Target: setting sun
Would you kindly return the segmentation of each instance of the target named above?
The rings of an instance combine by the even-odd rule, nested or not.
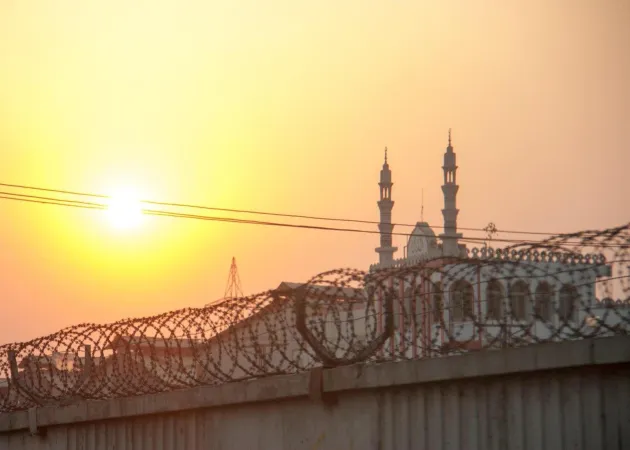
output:
[[[117,193],[108,199],[108,207],[106,211],[110,223],[115,227],[119,229],[126,229],[133,228],[141,224],[143,218],[142,205],[139,199],[129,191],[122,191]]]

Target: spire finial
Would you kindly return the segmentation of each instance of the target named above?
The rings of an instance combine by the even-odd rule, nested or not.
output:
[[[388,151],[387,147],[385,147],[384,156],[385,154],[384,159],[386,165],[387,163],[387,151]]]
[[[448,145],[449,147],[453,146],[451,144],[451,128],[449,128],[448,133]]]

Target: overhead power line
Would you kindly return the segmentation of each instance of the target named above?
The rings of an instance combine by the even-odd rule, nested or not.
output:
[[[19,200],[23,198],[32,200],[37,203],[36,200],[40,200],[44,202],[51,202],[68,204],[70,206],[81,206],[98,209],[107,209],[108,205],[99,203],[89,202],[77,200],[63,199],[52,197],[38,196],[34,195],[22,194],[18,194],[10,192],[0,191],[0,195],[7,196],[2,198]]]
[[[107,208],[104,206],[90,206],[86,204],[81,204],[87,202],[80,202],[68,201],[57,199],[46,199],[45,197],[41,197],[31,196],[34,198],[22,198],[14,196],[0,194],[0,199],[11,200],[16,200],[30,203],[43,204],[74,207],[85,209],[94,209],[103,210]]]
[[[327,231],[349,232],[369,234],[380,234],[379,230],[368,230],[353,228],[345,228],[321,226],[305,224],[295,224],[279,222],[260,221],[255,220],[192,214],[168,211],[147,209],[143,209],[143,212],[148,215],[191,219],[209,221],[247,224],[316,230]],[[61,199],[53,197],[37,196],[33,195],[9,193],[0,191],[0,199],[61,206],[69,206],[79,208],[104,210],[108,208],[106,204],[74,200]],[[541,241],[532,241],[512,239],[493,239],[493,241],[527,245],[540,243]],[[487,238],[467,237],[464,240],[478,243],[487,242]],[[625,248],[628,246],[607,244],[597,244],[601,247],[621,247]],[[564,244],[569,245],[584,246],[579,242],[565,242]],[[391,235],[408,236],[408,233],[392,232]]]
[[[237,213],[260,215],[317,220],[378,225],[379,222],[370,220],[354,219],[294,214],[241,209],[215,207],[202,205],[148,200],[141,200],[141,203],[165,206],[215,211]],[[1,186],[23,189],[57,193],[67,195],[72,195],[105,199],[111,198],[110,196],[99,194],[57,189],[15,184],[4,183],[0,183]],[[497,233],[515,234],[549,236],[561,234],[562,233],[533,231],[503,230],[497,229]],[[462,227],[457,228],[463,231],[475,231],[486,232],[487,230],[483,228]],[[393,226],[414,227],[417,224],[398,223],[394,223]],[[430,227],[443,229],[445,226],[435,225],[437,226],[430,225]]]

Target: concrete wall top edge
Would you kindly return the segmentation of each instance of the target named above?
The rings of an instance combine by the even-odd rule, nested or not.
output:
[[[571,367],[626,363],[630,362],[630,336],[617,336],[608,338],[589,339],[498,350],[488,350],[450,357],[348,366],[324,370],[321,389],[325,392],[336,392],[361,389],[370,389],[471,378],[560,369]],[[156,414],[203,408],[285,399],[308,396],[310,392],[310,373],[300,373],[211,386],[203,386],[157,394],[97,401],[85,401],[67,406],[47,406],[36,409],[37,428],[81,422],[92,422],[134,416]],[[0,414],[0,433],[29,429],[28,410]]]

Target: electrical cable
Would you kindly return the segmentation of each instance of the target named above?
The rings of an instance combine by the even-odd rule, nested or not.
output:
[[[141,200],[141,203],[163,206],[197,209],[226,212],[260,215],[265,215],[292,218],[297,218],[314,220],[335,221],[378,225],[380,222],[360,219],[350,219],[320,216],[304,215],[253,210],[215,207],[193,204],[147,200]],[[0,183],[1,186],[23,189],[58,193],[62,194],[107,199],[112,197],[106,195],[58,189],[47,188],[18,184]],[[505,230],[497,229],[496,233],[539,235],[546,236],[557,235],[562,233],[549,232],[531,231]],[[482,228],[464,227],[457,228],[464,231],[480,231],[487,232],[487,229]],[[393,226],[415,227],[417,224],[397,223],[392,223]],[[444,225],[428,225],[432,228],[438,228],[443,229]]]
[[[191,214],[160,210],[142,209],[143,213],[148,215],[222,222],[270,226],[328,231],[349,232],[369,234],[382,234],[377,230],[366,230],[355,228],[346,228],[322,226],[303,224],[294,224],[279,222],[260,221],[256,220]],[[0,199],[23,201],[32,203],[47,204],[61,206],[70,206],[80,208],[105,210],[109,207],[105,204],[75,200],[69,200],[50,197],[21,194],[0,191]],[[532,241],[512,239],[492,239],[493,241],[524,245],[535,245],[544,241]],[[487,242],[488,238],[466,237],[465,240],[475,242]],[[600,247],[628,248],[630,245],[599,244]],[[408,233],[396,232],[386,233],[393,236],[409,236]],[[566,245],[587,246],[586,244],[575,242],[565,242]],[[442,239],[449,239],[449,236],[442,236]],[[428,237],[435,237],[431,236],[424,235]]]

